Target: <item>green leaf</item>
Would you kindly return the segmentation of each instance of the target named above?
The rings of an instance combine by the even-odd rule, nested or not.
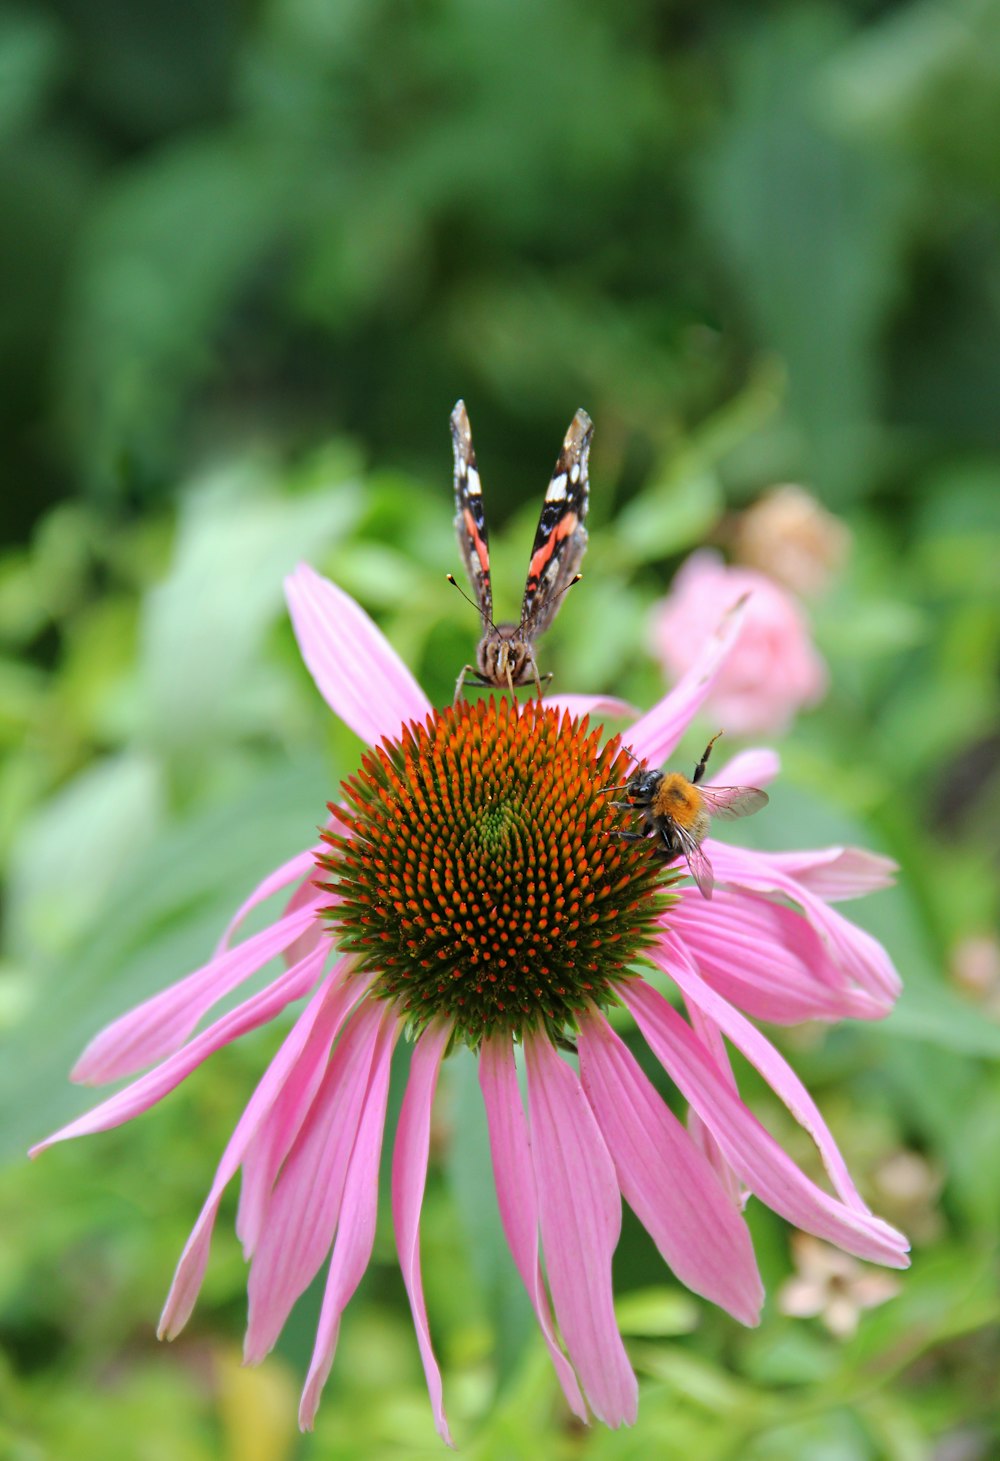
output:
[[[139,696],[142,734],[149,742],[169,752],[224,734],[244,733],[253,726],[263,672],[258,662],[264,634],[282,610],[282,579],[304,555],[319,555],[328,544],[345,533],[360,509],[360,487],[351,479],[329,483],[325,490],[291,498],[278,496],[275,482],[258,466],[237,463],[204,478],[183,500],[174,561],[168,578],[151,592],[143,609]]]
[[[616,1301],[615,1310],[618,1326],[623,1335],[652,1336],[674,1336],[693,1332],[698,1326],[700,1315],[699,1304],[688,1293],[662,1287],[651,1287],[646,1289],[630,1291]]]
[[[18,1154],[47,1131],[93,1102],[68,1083],[68,1070],[88,1039],[105,1023],[208,960],[228,918],[261,877],[314,839],[328,781],[321,765],[314,760],[291,769],[262,770],[245,794],[163,830],[142,850],[130,856],[88,924],[89,932],[47,969],[37,970],[19,1026],[11,1030],[0,1063],[0,1108],[6,1113],[0,1134],[0,1158]]]

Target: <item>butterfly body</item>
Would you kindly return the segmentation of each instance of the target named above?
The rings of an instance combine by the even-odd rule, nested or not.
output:
[[[541,680],[535,655],[535,641],[554,620],[562,593],[575,581],[587,542],[585,523],[589,496],[588,459],[593,424],[582,409],[573,417],[546,492],[530,558],[519,623],[495,623],[492,616],[492,585],[487,526],[479,475],[465,403],[458,401],[450,419],[454,454],[455,525],[461,553],[482,619],[482,632],[474,665],[464,666],[456,688],[457,699],[467,676],[475,675],[480,683],[500,689],[534,683],[541,696]]]

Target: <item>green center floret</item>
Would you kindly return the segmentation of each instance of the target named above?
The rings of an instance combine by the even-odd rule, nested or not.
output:
[[[377,975],[372,993],[395,1002],[418,1030],[438,1014],[454,1020],[457,1035],[474,1048],[485,1035],[503,1030],[515,1035],[543,1023],[554,1040],[574,1031],[577,1016],[589,1005],[607,1006],[614,1000],[614,988],[655,933],[655,920],[669,902],[670,870],[645,847],[613,836],[619,817],[602,789],[627,778],[629,764],[617,737],[602,749],[598,730],[532,701],[520,708],[493,699],[452,705],[375,749],[343,790],[347,807],[329,807],[349,835],[325,834],[329,850],[319,859],[336,900],[324,913],[343,947]]]

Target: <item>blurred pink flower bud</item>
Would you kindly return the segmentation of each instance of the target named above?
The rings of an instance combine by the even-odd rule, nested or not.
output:
[[[744,621],[736,645],[706,704],[707,711],[730,734],[781,733],[802,707],[818,702],[827,689],[828,671],[812,642],[803,612],[792,596],[763,574],[751,569],[727,566],[716,553],[705,550],[694,553],[677,572],[671,591],[656,610],[652,628],[654,650],[668,674],[676,680],[692,666],[719,616],[743,595],[750,594]]]
[[[732,537],[732,551],[739,562],[764,573],[801,596],[814,596],[822,593],[843,564],[850,548],[851,534],[845,524],[828,512],[803,488],[794,484],[783,484],[770,490],[737,518]]]

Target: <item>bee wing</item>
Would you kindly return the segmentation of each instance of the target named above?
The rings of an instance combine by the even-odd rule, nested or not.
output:
[[[454,458],[455,527],[464,564],[481,613],[484,633],[490,626],[492,617],[492,595],[487,523],[482,498],[482,493],[469,421],[464,402],[459,399],[450,418]]]
[[[769,798],[767,793],[757,788],[739,786],[735,787],[699,786],[699,791],[705,804],[712,816],[731,819],[743,817],[756,812],[768,804]]]
[[[714,885],[714,874],[710,860],[699,844],[686,829],[675,822],[673,826],[674,832],[681,844],[690,872],[703,896],[707,899],[711,898]]]
[[[533,545],[522,604],[521,623],[532,637],[543,633],[553,620],[560,604],[560,595],[576,574],[587,544],[585,523],[589,498],[588,459],[593,429],[590,417],[582,409],[577,411],[567,431],[562,448],[547,489]]]

